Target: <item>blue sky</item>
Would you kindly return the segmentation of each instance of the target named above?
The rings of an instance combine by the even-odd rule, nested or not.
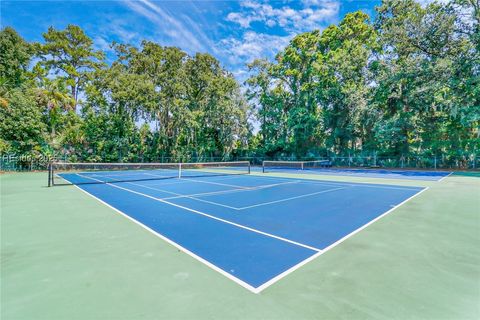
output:
[[[176,46],[191,54],[198,52],[207,52],[213,55],[241,81],[246,77],[246,64],[256,58],[273,58],[288,42],[296,34],[317,29],[323,29],[328,25],[338,23],[346,13],[359,10],[372,14],[379,0],[345,0],[259,1],[255,0],[239,1],[155,1],[149,0],[125,1],[7,1],[1,0],[1,27],[10,26],[14,28],[28,41],[41,41],[43,32],[50,26],[63,30],[67,24],[78,24],[93,40],[96,48],[106,51],[112,57],[109,45],[112,41],[137,45],[144,39],[154,41],[165,46]]]

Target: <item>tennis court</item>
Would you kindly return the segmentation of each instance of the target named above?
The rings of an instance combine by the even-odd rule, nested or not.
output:
[[[251,175],[242,163],[235,163],[231,166],[196,166],[189,169],[183,164],[182,175],[178,177],[179,167],[128,167],[124,171],[122,165],[101,167],[97,165],[93,171],[57,173],[53,174],[56,178],[75,185],[82,190],[176,247],[249,290],[258,293],[295,270],[333,247],[342,241],[426,189],[422,187],[332,182]]]
[[[328,161],[264,161],[262,171],[264,172],[277,173],[288,172],[298,174],[311,174],[337,176],[347,176],[365,178],[399,179],[406,180],[435,181],[440,181],[452,173],[451,171],[439,170],[432,171],[407,169],[409,170],[378,168],[355,168],[333,167],[332,168]]]
[[[480,176],[476,172],[456,173],[439,182],[309,175],[250,172],[243,166],[207,168],[195,166],[180,173],[177,166],[160,171],[153,168],[130,168],[127,173],[120,170],[120,166],[110,165],[110,170],[57,170],[54,184],[60,184],[76,178],[75,185],[46,188],[47,172],[0,174],[2,230],[2,318],[29,319],[126,319],[149,318],[178,319],[247,318],[251,319],[388,318],[470,319],[478,314],[479,241],[478,218]],[[153,180],[148,174],[161,175]]]

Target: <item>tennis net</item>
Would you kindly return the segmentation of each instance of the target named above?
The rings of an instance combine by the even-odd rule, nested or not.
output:
[[[236,162],[219,162],[197,163],[78,163],[54,162],[49,164],[48,186],[65,185],[94,184],[108,183],[129,182],[149,180],[155,180],[188,177],[200,177],[226,175],[250,174],[250,163],[247,161],[238,161]]]
[[[290,169],[295,170],[304,170],[322,168],[331,167],[331,162],[328,160],[317,160],[313,161],[263,161],[263,172],[275,171],[282,170]]]

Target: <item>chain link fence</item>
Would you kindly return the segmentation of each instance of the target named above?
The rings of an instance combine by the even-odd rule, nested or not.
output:
[[[190,157],[182,162],[210,162],[233,161],[248,161],[255,166],[261,166],[264,160],[295,161],[323,160],[330,161],[331,167],[368,168],[385,168],[443,170],[480,170],[480,157],[472,155],[468,156],[455,156],[445,155],[433,157],[401,156],[395,157],[375,156],[343,156],[313,157],[303,158],[283,156],[270,157],[264,156],[231,156],[216,157],[214,156]],[[81,162],[77,158],[72,159],[65,155],[53,157],[41,156],[25,156],[8,154],[10,155],[0,155],[0,171],[40,171],[47,170],[48,164],[51,160],[69,162]],[[137,161],[140,162],[175,163],[179,161],[171,157],[160,157],[151,161]],[[120,162],[128,162],[126,161],[117,161]]]

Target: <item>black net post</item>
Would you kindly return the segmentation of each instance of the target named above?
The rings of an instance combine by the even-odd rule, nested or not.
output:
[[[52,169],[53,171],[53,167],[51,162],[49,162],[48,165],[48,187],[51,187],[52,186],[53,174]]]

